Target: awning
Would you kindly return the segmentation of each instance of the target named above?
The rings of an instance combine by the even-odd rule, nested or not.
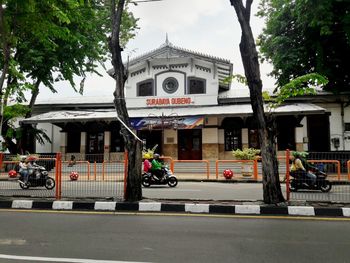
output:
[[[129,117],[132,118],[151,118],[156,116],[161,117],[178,117],[201,116],[227,116],[238,117],[251,116],[253,112],[250,104],[236,104],[232,105],[193,107],[152,108],[128,109]],[[117,120],[117,114],[115,109],[88,109],[86,110],[69,110],[53,111],[36,115],[21,122],[26,123],[52,123],[75,122],[84,122],[100,120],[107,121],[113,121]],[[325,112],[325,109],[314,104],[310,103],[295,103],[291,104],[287,104],[271,110],[274,115],[298,115],[321,114]]]

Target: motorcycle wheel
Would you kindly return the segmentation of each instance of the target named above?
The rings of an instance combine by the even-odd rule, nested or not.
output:
[[[169,187],[175,187],[178,183],[178,181],[176,177],[171,177],[168,179],[168,183]]]
[[[19,182],[20,187],[25,190],[29,188],[29,185],[22,182]]]
[[[331,182],[327,180],[325,180],[323,184],[320,186],[320,190],[323,192],[329,192],[331,190],[332,186]]]
[[[150,187],[151,183],[150,182],[150,178],[148,177],[143,177],[142,180],[142,185],[145,187]]]
[[[53,178],[49,177],[48,176],[45,182],[45,188],[49,190],[53,189],[55,186],[55,182]]]

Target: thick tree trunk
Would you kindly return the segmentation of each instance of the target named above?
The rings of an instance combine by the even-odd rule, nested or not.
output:
[[[242,34],[240,46],[240,50],[246,76],[250,92],[251,103],[254,117],[257,121],[259,134],[262,160],[263,178],[263,183],[264,203],[278,203],[284,201],[279,180],[278,167],[275,140],[275,128],[273,120],[267,124],[264,109],[262,93],[262,84],[259,65],[258,56],[255,43],[250,24],[251,7],[253,0],[246,0],[246,6],[243,5],[242,0],[229,0],[234,7],[242,30]]]
[[[3,121],[3,115],[5,104],[3,100],[4,96],[3,88],[7,74],[9,69],[10,55],[10,48],[7,37],[6,25],[5,24],[4,13],[3,4],[1,0],[0,3],[0,35],[2,35],[2,39],[3,43],[2,42],[3,60],[3,66],[0,77],[0,131],[2,131]],[[1,133],[0,135],[0,136],[4,133]]]
[[[120,45],[119,37],[122,15],[123,9],[124,11],[125,0],[118,0],[117,11],[115,0],[111,0],[112,16],[112,35],[109,44],[112,55],[112,62],[114,69],[114,77],[116,81],[116,87],[114,93],[114,104],[119,117],[124,124],[129,125],[129,117],[126,106],[124,90],[124,86],[128,76],[123,64],[121,54],[122,49]],[[126,201],[137,201],[142,199],[141,176],[141,170],[142,158],[141,151],[142,149],[141,144],[124,126],[121,131],[124,139],[126,148],[128,152],[128,175],[127,182]]]

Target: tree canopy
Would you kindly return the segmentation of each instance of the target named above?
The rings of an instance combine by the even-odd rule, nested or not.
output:
[[[329,82],[324,89],[336,93],[349,90],[350,82],[350,2],[346,0],[323,0],[321,1],[315,0],[293,1],[287,0],[262,0],[260,6],[260,10],[259,15],[266,19],[266,26],[258,41],[262,55],[262,59],[266,59],[273,64],[273,70],[271,74],[276,77],[278,86],[282,86],[286,84],[291,80],[303,75],[316,72],[328,78]]]
[[[83,80],[78,90],[74,79],[76,75],[84,80],[87,72],[99,74],[97,70],[98,65],[104,63],[110,55],[107,38],[110,33],[110,19],[108,1],[96,0],[86,0],[82,1],[70,0],[52,0],[48,1],[34,0],[23,1],[9,0],[0,0],[0,39],[1,43],[0,50],[2,54],[0,61],[1,70],[0,93],[0,102],[1,106],[0,119],[1,134],[5,137],[9,134],[15,135],[13,131],[9,133],[7,122],[12,119],[5,111],[12,112],[8,105],[8,99],[12,98],[13,102],[22,102],[26,100],[24,91],[31,91],[32,95],[26,115],[29,116],[38,94],[40,85],[47,87],[53,92],[57,92],[54,86],[56,81],[67,80],[76,91],[83,92]],[[127,41],[135,35],[137,21],[127,9],[123,14],[125,22],[122,26],[121,44],[125,45]],[[8,138],[8,143],[11,143],[13,138]],[[6,115],[6,120],[2,117]],[[15,136],[17,140],[19,136]]]

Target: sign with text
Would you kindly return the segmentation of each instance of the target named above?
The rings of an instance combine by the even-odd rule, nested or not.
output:
[[[149,106],[160,106],[173,105],[187,105],[194,104],[194,101],[189,97],[180,97],[178,98],[156,98],[146,99],[146,105]]]
[[[162,117],[162,116],[158,118],[154,117],[138,118],[131,118],[131,124],[133,128],[137,130],[148,129],[153,129],[157,130],[162,129],[187,129],[200,128],[203,126],[204,120],[204,116],[181,117]]]

